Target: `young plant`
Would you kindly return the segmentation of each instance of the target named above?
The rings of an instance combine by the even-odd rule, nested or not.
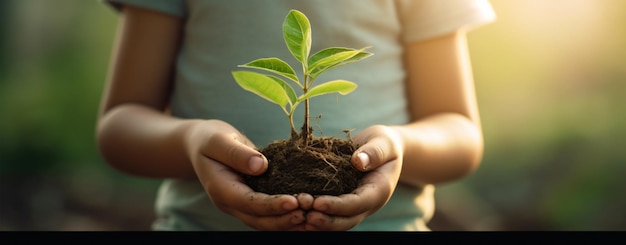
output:
[[[255,71],[233,71],[232,74],[237,83],[244,89],[280,106],[288,118],[291,126],[291,138],[294,139],[298,137],[292,116],[299,104],[304,103],[304,122],[300,136],[306,146],[309,142],[312,135],[309,119],[309,99],[313,97],[331,93],[338,93],[344,96],[356,89],[357,85],[353,82],[339,79],[330,81],[314,86],[315,80],[323,73],[331,69],[367,58],[373,54],[363,51],[368,47],[361,49],[356,49],[341,47],[329,47],[310,55],[311,43],[312,43],[310,22],[302,12],[295,10],[290,10],[283,23],[282,28],[284,40],[289,51],[302,66],[302,81],[294,70],[287,62],[275,57],[261,58],[239,66],[245,68],[251,68]],[[290,83],[297,86],[300,91],[299,96]],[[269,72],[270,74],[259,73],[259,71]]]

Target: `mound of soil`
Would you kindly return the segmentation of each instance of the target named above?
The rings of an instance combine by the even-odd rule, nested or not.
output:
[[[352,166],[350,159],[356,148],[351,141],[329,137],[312,138],[309,145],[305,147],[293,140],[278,140],[261,149],[261,153],[265,155],[269,162],[268,169],[265,173],[259,176],[244,176],[245,181],[254,191],[270,194],[291,194],[308,193],[314,196],[321,195],[339,195],[349,193],[353,191],[364,174]]]

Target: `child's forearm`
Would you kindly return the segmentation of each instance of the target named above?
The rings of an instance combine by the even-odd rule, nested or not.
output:
[[[434,115],[408,125],[394,127],[399,131],[404,143],[404,155],[402,171],[400,181],[413,185],[435,184],[455,180],[465,176],[474,171],[482,160],[483,148],[483,139],[480,127],[466,117],[456,113],[443,113]]]
[[[195,177],[194,171],[185,148],[186,135],[197,120],[187,120],[179,119],[166,115],[161,112],[139,104],[123,104],[109,110],[99,118],[97,129],[97,142],[101,153],[105,160],[115,168],[127,173],[140,176],[160,178],[165,177]]]

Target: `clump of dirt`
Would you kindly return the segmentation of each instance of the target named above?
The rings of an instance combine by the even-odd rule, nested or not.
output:
[[[320,137],[311,139],[307,147],[295,140],[278,140],[261,149],[261,153],[265,155],[269,162],[268,169],[265,173],[259,176],[244,176],[245,181],[254,191],[270,194],[291,194],[308,193],[314,196],[321,195],[339,195],[352,192],[358,185],[359,181],[365,173],[359,171],[351,165],[351,157],[356,148],[351,141],[332,137]]]

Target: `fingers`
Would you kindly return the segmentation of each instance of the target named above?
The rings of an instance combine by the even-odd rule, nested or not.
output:
[[[239,172],[250,175],[259,175],[266,171],[268,162],[266,158],[258,151],[247,144],[250,144],[248,140],[244,136],[234,133],[215,133],[208,139],[208,147],[202,150],[205,156],[227,165]]]
[[[302,229],[305,218],[305,212],[298,208],[298,203],[294,196],[288,195],[269,195],[262,193],[254,192],[250,192],[242,199],[238,200],[234,198],[220,204],[222,210],[236,217],[248,226],[258,230],[298,230]]]
[[[241,219],[243,223],[254,229],[264,231],[293,231],[304,230],[304,211],[300,210],[297,210],[290,213],[284,215],[278,216],[255,217],[251,216],[247,216]]]
[[[216,161],[210,159],[206,159],[203,163],[198,165],[196,171],[206,191],[211,196],[214,203],[223,205],[224,211],[229,212],[231,208],[234,210],[242,210],[249,215],[272,215],[283,214],[298,208],[298,201],[294,196],[286,195],[269,195],[262,193],[253,190],[243,182],[241,176],[234,172],[228,167]]]
[[[308,210],[312,209],[314,198],[313,196],[307,193],[301,193],[296,196],[297,199],[299,204],[299,208],[303,210]]]
[[[300,230],[304,227],[303,223],[305,219],[304,211],[300,210],[298,201],[295,196],[287,195],[268,195],[263,193],[255,192],[249,187],[243,183],[241,178],[237,173],[233,172],[230,168],[211,159],[206,158],[201,164],[197,164],[196,170],[205,190],[215,205],[222,211],[237,218],[250,227],[261,230]]]
[[[364,177],[358,187],[353,193],[336,196],[323,195],[316,198],[313,203],[313,209],[331,215],[352,216],[373,211],[383,206],[391,195],[394,186],[390,185],[388,180],[384,175],[377,171],[373,171]]]
[[[369,212],[372,208],[366,200],[355,194],[348,194],[337,197],[338,196],[321,196],[315,199],[313,206],[313,210],[309,211],[306,217],[306,222],[305,229],[308,230],[335,231],[341,231],[350,229],[360,223],[370,212]]]
[[[389,128],[384,126],[372,126],[355,136],[354,141],[356,144],[361,145],[354,153],[352,156],[352,162],[355,167],[356,168],[361,171],[369,171],[378,167],[385,163],[395,159],[398,157],[398,142],[395,132]]]
[[[322,212],[312,211],[307,214],[306,218],[306,222],[304,225],[304,230],[309,231],[346,231],[351,229],[363,221],[366,216],[352,216],[348,217],[336,216],[331,216]]]
[[[257,175],[266,171],[268,162],[265,158],[244,135],[228,124],[217,120],[208,120],[202,127],[198,127],[190,136],[190,148],[194,152],[192,164],[197,175],[205,190],[217,208],[226,213],[235,217],[250,227],[260,230],[304,230],[305,212],[299,206],[312,208],[313,197],[309,195],[301,195],[297,197],[292,195],[269,195],[264,193],[256,192],[244,183],[241,173],[252,175]]]
[[[359,186],[353,193],[337,196],[330,196],[326,195],[317,197],[313,203],[312,210],[307,213],[305,230],[320,230],[329,231],[346,230],[355,226],[368,216],[383,207],[388,201],[392,194],[397,182],[398,166],[397,161],[391,161],[367,173],[363,178]]]
[[[305,219],[305,214],[303,210],[297,208],[298,205],[293,196],[287,195],[268,195],[256,192],[247,196],[245,200],[240,201],[238,205],[224,205],[226,212],[236,217],[249,226],[258,230],[298,230],[298,224],[302,226]]]

